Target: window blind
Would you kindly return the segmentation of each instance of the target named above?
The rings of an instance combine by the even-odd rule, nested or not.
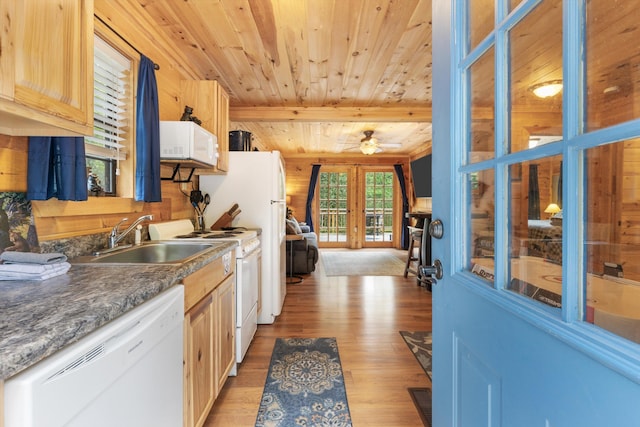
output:
[[[103,158],[122,160],[126,159],[127,147],[123,144],[128,126],[127,119],[127,99],[130,92],[127,84],[132,62],[104,41],[96,36],[94,47],[94,135],[90,137],[85,137],[85,147],[87,155]]]

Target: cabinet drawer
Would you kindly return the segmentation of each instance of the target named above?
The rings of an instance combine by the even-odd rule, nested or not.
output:
[[[234,272],[235,262],[235,253],[231,251],[216,259],[207,265],[183,279],[183,283],[185,288],[185,312],[191,309],[199,301],[214,290],[228,276]]]

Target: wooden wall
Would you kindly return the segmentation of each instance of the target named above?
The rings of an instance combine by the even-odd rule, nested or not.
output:
[[[624,162],[623,175],[620,179],[621,194],[617,195],[620,200],[621,219],[617,224],[618,226],[614,231],[615,236],[620,239],[619,252],[619,259],[624,261],[623,269],[626,277],[635,280],[640,280],[640,265],[637,261],[640,257],[639,251],[640,245],[640,209],[638,201],[638,192],[640,188],[640,140],[634,140],[625,142],[621,150],[624,154]]]
[[[34,202],[34,213],[39,239],[43,241],[66,237],[104,232],[108,232],[114,224],[124,217],[128,217],[132,220],[143,214],[153,213],[156,221],[193,217],[193,211],[187,196],[192,186],[191,184],[177,184],[170,181],[163,181],[162,186],[163,201],[159,203],[144,203],[122,198],[91,197],[87,202],[61,202],[57,200]],[[179,104],[180,82],[184,79],[203,79],[191,69],[179,50],[153,25],[147,25],[143,7],[132,8],[129,3],[123,4],[118,0],[95,0],[95,14],[103,20],[136,48],[159,65],[161,70],[155,71],[158,85],[161,120],[178,120],[182,113],[184,106]],[[27,138],[0,135],[0,191],[26,192],[27,150]],[[168,167],[163,167],[162,176],[170,176],[172,170]]]
[[[411,181],[410,162],[409,156],[377,155],[370,156],[358,155],[319,155],[306,154],[304,155],[285,156],[286,180],[287,196],[291,198],[290,207],[293,211],[294,216],[300,221],[304,221],[306,213],[306,202],[310,177],[313,165],[318,164],[325,166],[335,166],[349,168],[355,166],[387,166],[392,167],[396,164],[402,164],[407,187],[407,193],[411,210],[417,202],[413,194],[413,185]],[[397,206],[394,221],[401,221],[401,206]],[[399,247],[399,242],[395,242],[395,246]]]
[[[640,280],[640,267],[636,261],[640,255],[640,212],[637,193],[640,186],[638,171],[640,155],[640,140],[637,139],[600,147],[590,150],[587,159],[589,190],[587,201],[588,217],[587,235],[589,240],[587,264],[590,272],[602,273],[604,261],[622,265],[625,279]]]
[[[193,217],[193,210],[186,195],[192,188],[192,184],[178,184],[164,180],[162,186],[163,201],[159,203],[144,203],[122,198],[91,198],[86,202],[61,202],[57,200],[34,202],[34,213],[40,240],[44,241],[61,238],[109,231],[112,226],[124,217],[135,218],[143,214],[155,214],[154,222]],[[155,26],[148,23],[148,15],[141,5],[123,0],[95,0],[95,14],[136,48],[160,66],[156,73],[158,85],[161,120],[179,120],[184,107],[180,102],[180,80],[200,80],[205,78],[191,67],[181,51]],[[409,157],[384,155],[370,156],[357,155],[349,156],[336,155],[319,157],[312,155],[285,159],[287,163],[287,190],[294,198],[293,208],[299,218],[304,216],[307,189],[312,163],[333,164],[393,165],[401,161],[406,176],[411,206],[415,203],[410,180]],[[26,191],[27,149],[27,138],[0,135],[0,191]],[[164,166],[162,176],[171,176],[171,169]],[[427,152],[413,157],[419,157]]]
[[[27,145],[26,138],[12,136],[0,135],[0,191],[4,192],[9,191],[14,191],[21,192],[26,191],[27,151]]]

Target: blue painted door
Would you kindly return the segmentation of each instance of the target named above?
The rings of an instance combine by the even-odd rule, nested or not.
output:
[[[639,0],[433,0],[433,218],[443,220],[444,237],[432,239],[433,258],[443,262],[443,277],[433,287],[433,426],[639,426],[640,422],[640,248],[640,52],[638,18]]]

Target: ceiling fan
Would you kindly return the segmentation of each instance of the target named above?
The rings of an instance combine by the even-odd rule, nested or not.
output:
[[[370,155],[382,152],[382,147],[390,147],[397,148],[402,145],[398,143],[380,143],[377,138],[373,137],[374,130],[366,130],[362,132],[364,133],[365,137],[360,140],[358,147],[362,153],[366,155]]]

